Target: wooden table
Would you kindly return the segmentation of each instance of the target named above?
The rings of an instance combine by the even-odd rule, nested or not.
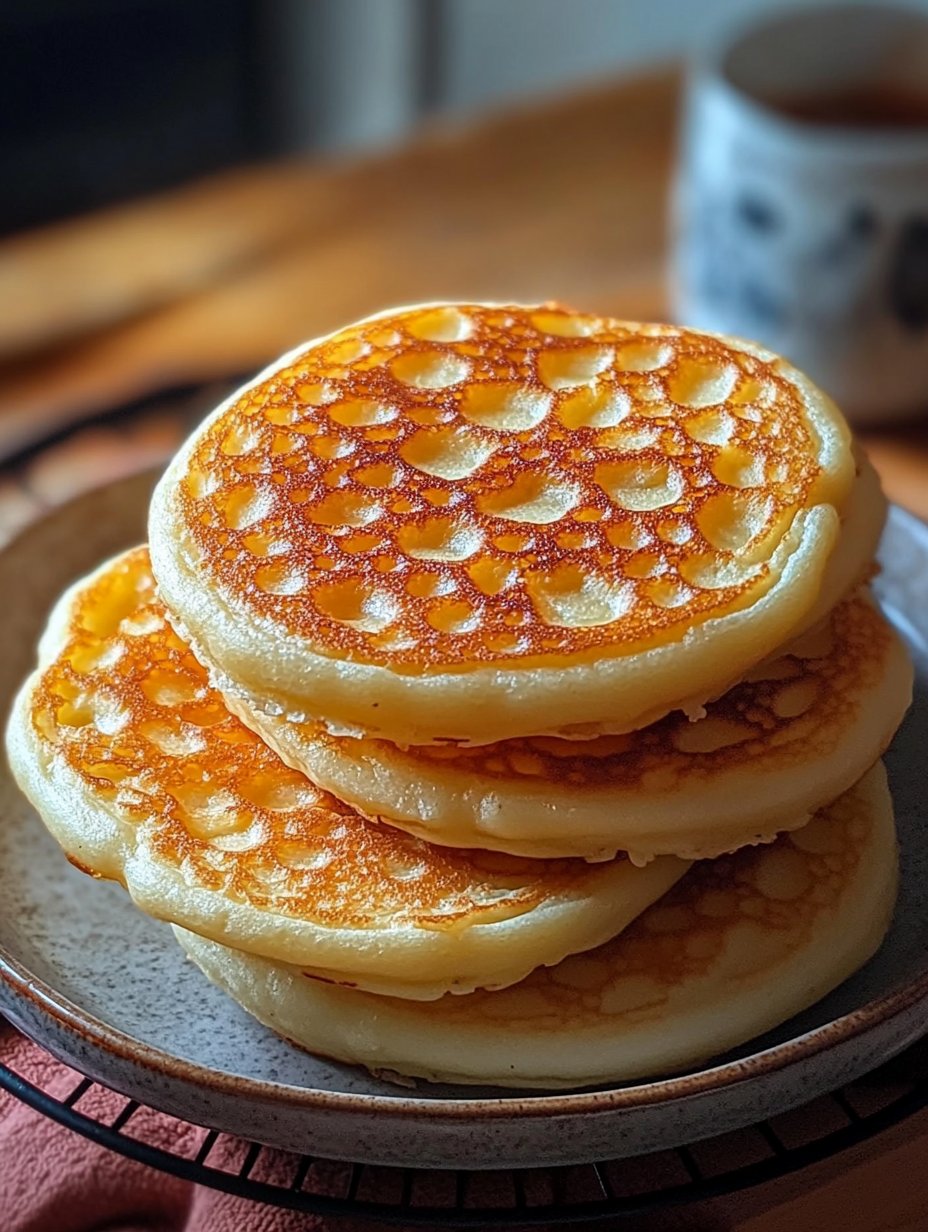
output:
[[[677,75],[665,73],[518,111],[462,128],[438,126],[404,150],[358,163],[313,165],[295,162],[223,175],[175,193],[0,243],[0,457],[13,458],[0,477],[0,540],[40,511],[95,483],[162,460],[177,446],[188,415],[158,401],[158,391],[214,383],[215,391],[296,343],[387,305],[433,298],[537,300],[551,298],[629,318],[659,319],[666,314],[663,271],[667,193],[678,99]],[[858,1232],[928,1229],[928,1112],[862,1149],[793,1178],[679,1217],[687,1226],[758,1232],[810,1232],[851,1226]],[[928,518],[928,431],[921,425],[864,437],[892,498]],[[44,448],[35,446],[50,435],[138,398],[155,399],[135,415],[95,422]],[[205,410],[211,394],[196,395]]]

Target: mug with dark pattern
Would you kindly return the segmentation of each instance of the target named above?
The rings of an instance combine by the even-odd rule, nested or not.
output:
[[[795,12],[736,36],[694,70],[690,84],[682,154],[675,195],[674,292],[676,317],[688,325],[757,339],[813,376],[857,423],[875,423],[928,412],[928,11],[882,5],[829,7]]]

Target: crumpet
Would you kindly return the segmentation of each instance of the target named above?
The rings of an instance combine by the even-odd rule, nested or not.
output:
[[[881,765],[797,833],[781,836],[775,844],[700,863],[613,942],[534,973],[516,987],[422,1004],[369,995],[319,982],[293,967],[276,965],[175,929],[181,945],[207,976],[271,1029],[314,1052],[373,1069],[442,1081],[551,1089],[651,1077],[698,1064],[766,1031],[818,1000],[863,964],[877,949],[888,927],[897,887],[897,855],[891,803]]]
[[[402,745],[452,740],[476,744],[538,734],[587,735],[632,729],[687,700],[712,697],[786,640],[809,615],[819,594],[856,472],[847,427],[831,401],[785,361],[754,345],[679,328],[624,323],[559,309],[464,304],[417,307],[372,318],[291,352],[216,410],[182,448],[154,493],[150,523],[152,563],[165,603],[222,689],[265,713],[324,719],[335,730],[378,735]]]
[[[671,858],[641,870],[623,858],[595,867],[578,860],[538,861],[430,846],[402,831],[367,821],[287,767],[225,708],[201,666],[168,623],[155,591],[146,549],[138,547],[102,567],[60,599],[40,646],[39,668],[23,687],[10,718],[6,745],[16,778],[72,861],[92,874],[122,882],[142,910],[230,944],[364,987],[422,997],[516,982],[537,966],[604,942],[680,878],[687,864]]]
[[[911,700],[913,670],[906,648],[862,588],[839,605],[822,625],[795,642],[784,653],[752,669],[742,682],[706,707],[705,716],[692,722],[678,711],[644,729],[582,742],[537,736],[472,747],[415,746],[404,750],[384,741],[332,736],[322,723],[297,724],[242,708],[239,713],[287,762],[366,815],[381,818],[435,843],[486,848],[534,857],[573,856],[604,860],[623,850],[640,864],[661,853],[700,859],[773,838],[778,831],[803,825],[815,810],[848,789],[878,759],[891,740]]]

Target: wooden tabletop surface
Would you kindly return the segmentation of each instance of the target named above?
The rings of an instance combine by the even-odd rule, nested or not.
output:
[[[456,127],[436,125],[407,148],[361,162],[318,164],[294,162],[228,173],[165,195],[0,242],[0,463],[0,542],[45,509],[94,484],[162,461],[174,450],[192,418],[237,377],[246,375],[288,347],[388,305],[431,299],[558,300],[639,320],[665,318],[666,196],[673,158],[678,77],[662,73]],[[779,1183],[663,1220],[659,1227],[736,1228],[743,1232],[810,1232],[851,1227],[857,1232],[928,1230],[928,1112],[850,1154]],[[928,396],[924,423],[863,436],[892,498],[928,519]],[[140,398],[145,402],[132,415],[104,416]],[[176,390],[189,387],[197,391],[179,401]]]

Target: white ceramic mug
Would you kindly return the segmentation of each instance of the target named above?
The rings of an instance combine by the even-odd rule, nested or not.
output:
[[[691,77],[675,201],[674,294],[676,318],[687,325],[758,339],[812,375],[856,422],[877,423],[928,411],[928,122],[865,127],[794,118],[790,108],[867,91],[902,91],[914,102],[924,98],[928,117],[928,11],[880,5],[796,11],[732,37],[695,67]]]

